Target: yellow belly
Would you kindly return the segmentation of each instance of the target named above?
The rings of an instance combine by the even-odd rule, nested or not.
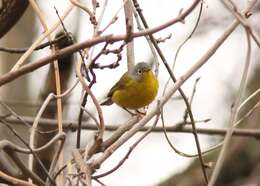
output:
[[[158,90],[158,82],[156,78],[151,71],[149,72],[145,72],[143,75],[143,79],[139,81],[133,80],[131,79],[124,89],[117,90],[113,93],[112,97],[112,101],[118,105],[125,108],[134,109],[142,108],[143,107],[150,104],[155,98],[157,94]]]

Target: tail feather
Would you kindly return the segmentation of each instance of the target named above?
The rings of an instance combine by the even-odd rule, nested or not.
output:
[[[104,105],[108,106],[113,104],[113,102],[111,98],[107,98],[107,99],[101,102],[100,105]]]

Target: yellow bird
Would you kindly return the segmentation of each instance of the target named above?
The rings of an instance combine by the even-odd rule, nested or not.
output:
[[[159,85],[158,81],[153,72],[151,68],[147,63],[141,62],[136,65],[133,69],[123,75],[120,79],[110,90],[105,101],[100,105],[110,105],[114,103],[126,109],[133,109],[137,110],[138,109],[146,106],[150,104],[155,98],[157,94]]]

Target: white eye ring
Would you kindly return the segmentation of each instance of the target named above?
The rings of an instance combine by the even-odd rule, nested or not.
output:
[[[140,70],[139,68],[137,72],[139,73],[137,74],[139,74],[143,73],[142,72],[141,68]]]

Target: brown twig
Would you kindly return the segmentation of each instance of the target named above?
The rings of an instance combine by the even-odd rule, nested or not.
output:
[[[7,173],[5,173],[1,171],[0,172],[0,178],[1,178],[10,183],[13,185],[22,186],[36,186],[36,185],[25,181],[11,176],[6,174]]]
[[[65,40],[67,36],[63,35],[51,41],[46,42],[39,45],[34,49],[35,51],[40,50],[51,45],[58,43],[64,40],[64,38]],[[0,52],[5,52],[13,54],[14,53],[18,54],[20,53],[24,53],[29,49],[27,48],[14,48],[0,47]]]
[[[248,14],[244,14],[244,16],[242,13],[238,12],[238,9],[235,3],[231,0],[221,0],[222,4],[230,11],[241,24],[244,28],[248,30],[248,32],[251,36],[257,45],[259,49],[260,47],[260,40],[255,33],[255,32],[252,27],[246,19],[247,19],[249,15]]]
[[[102,110],[96,98],[92,92],[89,87],[86,83],[82,75],[81,74],[80,70],[82,62],[79,62],[76,69],[76,73],[84,89],[88,95],[90,95],[91,98],[97,110],[99,118],[99,129],[98,134],[96,140],[96,141],[100,145],[103,140],[103,136],[105,129],[103,114]],[[80,143],[80,140],[79,142],[77,140],[77,145],[81,144]],[[77,139],[81,140],[79,139],[81,138],[77,138]]]
[[[51,164],[49,169],[49,173],[52,177],[53,178],[54,173],[56,166],[57,163],[60,157],[60,155],[63,151],[63,147],[65,142],[65,137],[67,136],[64,136],[64,138],[60,138],[62,139],[58,142],[55,154],[53,156]],[[49,181],[50,181],[48,177],[46,181],[46,182],[48,186]],[[62,167],[61,164],[59,164],[59,167],[57,168],[61,168]],[[58,162],[60,163],[61,163],[62,162]]]
[[[81,174],[82,179],[79,180],[82,180],[83,184],[87,186],[91,186],[92,185],[91,182],[91,172],[90,168],[88,164],[84,162],[83,158],[78,149],[75,149],[72,153],[73,156],[76,164],[77,169],[78,169]]]
[[[167,35],[168,36],[157,38],[156,41],[158,44],[161,43],[163,43],[170,39],[171,39],[172,35],[171,33]]]
[[[95,15],[88,7],[81,3],[77,0],[70,0],[71,3],[76,6],[83,10],[90,16],[90,20],[93,25],[97,25],[97,23]]]
[[[191,127],[186,125],[192,123],[188,122],[185,123],[182,121],[172,124],[168,125],[164,128],[169,132],[186,133],[190,133],[191,129]],[[259,138],[260,136],[260,131],[257,129],[237,128],[236,130],[235,128],[233,135],[236,136],[243,136],[248,137]],[[196,131],[200,134],[211,135],[225,135],[227,129],[223,128],[204,128],[198,127]],[[56,127],[56,120],[44,118],[39,119],[39,125],[41,126],[52,127]],[[66,130],[70,130],[74,131],[77,127],[77,122],[75,121],[71,121],[65,120],[63,121],[64,129]],[[124,126],[128,124],[123,123],[125,124],[113,124],[115,125],[110,124],[106,125],[106,131],[114,131],[121,127],[126,127]],[[83,122],[82,125],[82,129],[89,130],[97,130],[96,124],[94,124],[87,122]],[[3,119],[11,124],[21,124],[22,122],[18,119],[12,117]],[[32,124],[34,120],[34,118],[21,116],[21,118],[25,121],[30,124]],[[161,127],[156,127],[151,131],[156,132],[163,132],[163,128]],[[145,131],[149,128],[145,126],[139,130],[140,132]],[[195,122],[197,123],[203,122],[207,122],[210,120],[208,119],[204,119],[206,120],[201,120]],[[260,106],[260,104],[255,105],[253,109]],[[248,117],[248,112],[243,118]],[[251,114],[253,110],[251,109],[249,113]],[[123,130],[126,131],[128,130],[128,127]],[[176,127],[178,126],[183,126],[181,127]],[[240,119],[238,122],[240,123]]]
[[[194,85],[193,84],[193,89],[191,94],[189,102],[190,106],[191,106],[195,95],[197,86],[200,79],[200,77],[196,79]],[[184,113],[183,120],[186,121],[188,117],[188,113],[187,108]]]
[[[100,181],[100,180],[95,178],[94,180],[102,186],[107,186],[105,184]]]
[[[118,15],[123,7],[124,7],[125,3],[129,0],[124,0],[123,3],[123,4],[115,14],[106,26],[101,30],[97,32],[97,35],[101,35],[101,33],[103,33],[113,24],[118,20]]]

